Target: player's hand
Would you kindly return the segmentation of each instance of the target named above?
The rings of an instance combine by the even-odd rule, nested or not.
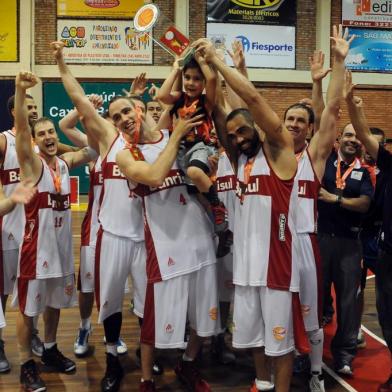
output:
[[[17,74],[15,81],[15,85],[20,88],[24,90],[26,90],[33,87],[37,84],[39,79],[37,77],[34,73],[27,71],[22,71]]]
[[[217,154],[213,154],[215,155],[211,155],[208,157],[208,161],[210,172],[210,174],[213,176],[215,176],[218,168],[219,155]]]
[[[319,200],[332,204],[332,203],[336,203],[337,198],[336,195],[329,192],[324,188],[320,188],[318,199]]]
[[[200,52],[201,54],[204,58],[207,63],[211,61],[215,56],[216,58],[216,50],[214,46],[211,41],[205,38],[203,38],[196,40],[192,45],[195,49],[195,53]]]
[[[362,107],[363,103],[362,99],[358,96],[354,96],[354,93],[356,85],[352,83],[352,72],[348,70],[346,70],[345,77],[345,83],[343,91],[343,96],[348,103],[353,103],[354,105],[358,107]]]
[[[37,190],[37,189],[34,185],[33,181],[30,179],[26,179],[17,184],[14,190],[10,196],[11,201],[15,203],[16,204],[18,203],[25,204],[29,203],[34,196]]]
[[[89,97],[90,102],[92,103],[95,109],[99,109],[103,104],[103,100],[102,96],[101,96],[97,94],[90,94]]]
[[[55,42],[51,42],[50,46],[52,50],[53,55],[57,61],[63,57],[63,53],[64,43],[61,41],[53,41]]]
[[[333,34],[331,38],[330,36],[332,47],[331,45],[332,52],[336,59],[343,61],[346,57],[349,51],[350,45],[354,39],[356,35],[352,34],[349,39],[349,32],[348,28],[345,29],[343,34],[343,28],[340,23],[339,26],[333,25]]]
[[[331,70],[331,68],[324,69],[324,65],[325,55],[321,50],[315,50],[310,58],[309,56],[309,62],[312,80],[313,82],[317,82],[322,80]]]
[[[130,95],[134,95],[141,96],[147,91],[147,84],[146,73],[141,73],[133,80],[130,89]]]
[[[148,94],[149,94],[152,100],[157,100],[157,95],[159,91],[159,87],[158,87],[153,83],[152,82],[150,89],[148,90]]]
[[[189,115],[185,116],[185,118],[179,118],[175,125],[173,130],[172,137],[177,135],[180,139],[184,136],[195,127],[199,126],[203,123],[203,119],[205,116],[204,114],[200,114],[192,117]]]
[[[232,51],[228,50],[227,51],[227,52],[231,58],[236,69],[244,69],[246,68],[245,59],[242,42],[238,40],[235,40],[232,44]]]

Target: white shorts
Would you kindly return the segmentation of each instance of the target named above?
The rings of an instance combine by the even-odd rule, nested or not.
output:
[[[220,302],[232,302],[234,293],[233,274],[233,253],[230,251],[228,254],[221,258],[217,259],[218,281],[218,296]]]
[[[84,293],[90,293],[94,292],[94,288],[95,252],[95,246],[81,246],[80,251],[80,262],[78,278],[78,290]]]
[[[319,254],[317,239],[315,235],[303,234],[297,234],[300,265],[299,271],[300,273],[300,293],[299,291],[302,313],[306,332],[320,329],[319,316],[320,296],[321,280],[321,260]]]
[[[9,295],[13,293],[14,285],[16,280],[17,274],[18,259],[19,249],[14,249],[10,250],[6,250],[0,251],[0,269],[2,269],[2,276],[0,276],[0,294],[5,295]]]
[[[2,306],[1,300],[0,302],[0,329],[5,327],[6,325],[3,311]]]
[[[196,331],[197,335],[204,337],[215,335],[220,332],[220,324],[217,291],[216,264],[204,266],[201,270],[156,283],[149,283],[147,287],[145,310],[141,334],[141,343],[153,345],[158,348],[166,349],[171,348],[184,348],[184,338],[186,322],[189,318],[190,327]]]
[[[234,322],[233,334],[233,347],[240,348],[265,347],[265,354],[271,356],[279,356],[284,355],[294,350],[295,346],[294,341],[292,309],[292,293],[289,291],[276,290],[258,286],[243,286],[235,285],[233,324]]]
[[[95,263],[95,291],[99,314],[98,322],[102,322],[108,317],[116,313],[122,312],[124,293],[127,282],[128,275],[131,275],[132,279],[134,306],[134,313],[139,317],[143,317],[145,295],[147,282],[146,269],[146,251],[144,241],[136,242],[128,238],[116,236],[99,229],[97,237]]]
[[[31,280],[18,278],[15,284],[12,305],[15,307],[19,305],[19,308],[22,314],[32,317],[36,316],[44,312],[46,307],[49,307],[57,309],[68,308],[77,305],[75,279],[74,274],[64,277],[41,279],[35,279]]]

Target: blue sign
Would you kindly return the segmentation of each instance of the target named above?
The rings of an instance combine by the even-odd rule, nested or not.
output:
[[[346,60],[346,64],[347,68],[355,71],[374,72],[392,72],[392,30],[364,29],[350,28],[350,34],[355,34],[355,38],[351,44],[350,50]]]

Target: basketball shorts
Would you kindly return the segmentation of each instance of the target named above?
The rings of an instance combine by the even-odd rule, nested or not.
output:
[[[233,273],[233,253],[230,251],[228,254],[221,258],[217,259],[218,283],[218,297],[220,302],[232,302],[234,294]]]
[[[6,250],[0,251],[0,256],[1,258],[0,263],[2,267],[3,274],[0,278],[3,281],[0,281],[0,295],[9,295],[13,293],[14,285],[16,281],[17,273],[18,259],[19,249],[13,249],[11,250]]]

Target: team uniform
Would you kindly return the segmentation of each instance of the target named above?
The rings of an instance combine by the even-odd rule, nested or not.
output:
[[[295,179],[284,181],[279,179],[269,165],[262,148],[249,163],[245,155],[239,156],[234,224],[234,252],[233,281],[235,285],[233,346],[238,348],[265,347],[265,354],[272,356],[280,356],[294,350],[294,327],[298,325],[298,296],[294,294],[299,291],[299,279],[298,256],[296,246],[295,210],[298,204],[297,183]]]
[[[299,157],[296,178],[298,181],[298,209],[296,221],[297,222],[296,229],[297,235],[300,266],[300,298],[303,317],[306,331],[311,331],[319,329],[320,323],[322,304],[321,296],[322,288],[321,275],[322,267],[320,254],[316,235],[317,231],[317,201],[319,192],[321,185],[314,171],[307,147]]]
[[[70,205],[70,183],[68,165],[60,158],[56,157],[56,163],[60,174],[61,188],[56,190],[53,171],[42,158],[42,172],[37,184],[37,193],[29,204],[25,205],[25,221],[24,236],[20,246],[17,283],[14,288],[14,305],[19,304],[20,311],[27,316],[33,317],[44,311],[47,306],[54,308],[65,308],[75,305],[75,298],[74,266],[72,250],[71,214]]]
[[[139,184],[133,190],[143,198],[143,202],[147,256],[147,271],[148,281],[141,341],[159,348],[180,348],[184,346],[184,334],[187,315],[191,326],[199,336],[211,336],[218,332],[219,323],[216,272],[216,261],[211,226],[205,211],[193,195],[188,195],[183,173],[175,162],[159,189]],[[161,139],[155,143],[138,145],[138,159],[143,159],[150,164],[154,163],[169,141],[169,131],[163,130]]]
[[[225,152],[222,152],[219,156],[217,173],[216,176],[216,187],[220,201],[224,204],[227,210],[228,218],[228,228],[233,234],[234,230],[234,218],[236,179],[231,163]],[[225,302],[229,302],[232,300],[233,290],[233,259],[232,246],[230,252],[218,259],[218,286],[219,300]]]
[[[97,235],[95,261],[95,290],[97,303],[99,311],[99,322],[103,322],[108,317],[113,314],[122,312],[124,289],[129,273],[132,277],[134,290],[134,312],[138,317],[143,317],[143,312],[147,278],[146,273],[146,262],[141,201],[129,188],[127,180],[120,171],[116,163],[116,153],[125,148],[125,141],[119,134],[114,141],[102,163],[103,184],[100,197],[98,218],[100,225]]]
[[[0,218],[1,226],[0,279],[0,294],[7,295],[12,293],[17,274],[18,257],[19,247],[22,240],[25,220],[24,213],[24,206],[18,203],[11,212]],[[13,130],[3,132],[6,142],[3,164],[0,173],[1,181],[4,193],[6,197],[10,196],[16,186],[20,181],[19,173],[20,169],[15,148],[15,136]]]

